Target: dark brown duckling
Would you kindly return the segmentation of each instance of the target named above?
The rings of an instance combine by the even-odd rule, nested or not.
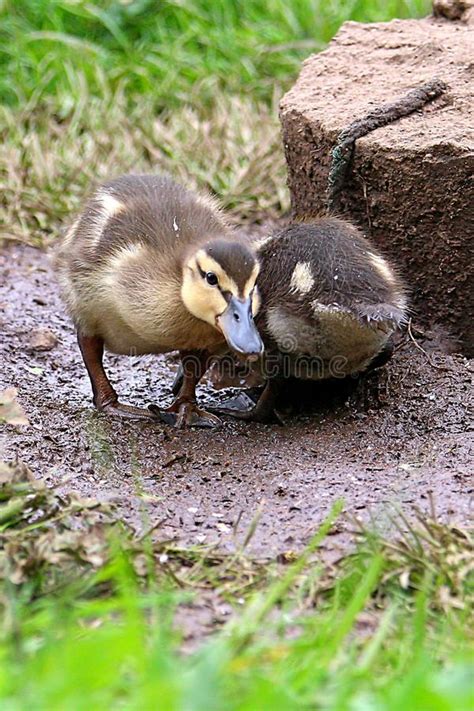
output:
[[[257,374],[267,384],[255,407],[248,411],[225,409],[218,410],[246,420],[271,421],[275,419],[274,407],[283,380],[292,377],[309,380],[320,380],[362,373],[371,367],[379,366],[391,356],[391,335],[407,321],[407,301],[405,288],[395,269],[363,235],[359,230],[346,221],[333,217],[326,217],[294,224],[260,241],[257,252],[261,267],[257,283],[263,303],[255,320],[265,344],[265,353],[262,360],[250,366],[253,383]],[[242,385],[245,380],[244,372],[238,368],[233,383],[227,370],[225,386]]]
[[[56,264],[65,302],[76,327],[79,344],[92,385],[95,407],[108,413],[135,418],[158,417],[179,424],[215,425],[217,417],[196,408],[195,388],[205,368],[209,355],[224,347],[245,356],[256,357],[263,351],[263,345],[253,320],[260,303],[256,286],[259,264],[251,245],[236,236],[226,223],[216,204],[209,199],[194,194],[164,175],[128,175],[101,186],[88,202],[82,214],[67,232],[57,253]],[[185,376],[180,390],[172,406],[165,410],[152,405],[149,410],[121,404],[104,370],[102,362],[104,348],[118,354],[131,355],[180,351]]]

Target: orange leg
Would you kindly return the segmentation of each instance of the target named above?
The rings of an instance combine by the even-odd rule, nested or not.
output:
[[[204,351],[180,351],[182,370],[182,378],[179,382],[180,387],[176,397],[170,407],[162,409],[155,405],[150,405],[150,410],[161,420],[168,424],[172,424],[178,428],[183,428],[187,426],[206,427],[218,427],[221,423],[219,418],[214,415],[199,408],[196,402],[196,387],[209,366],[209,354]]]
[[[85,336],[78,332],[78,341],[82,356],[90,378],[93,392],[93,401],[96,408],[100,411],[106,412],[110,414],[133,419],[153,419],[153,415],[149,410],[120,403],[118,397],[107,376],[103,367],[103,361],[104,343],[102,338]]]

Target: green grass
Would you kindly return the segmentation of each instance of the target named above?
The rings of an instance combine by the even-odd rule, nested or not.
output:
[[[26,466],[0,464],[0,708],[7,711],[71,709],[89,711],[162,709],[167,711],[329,709],[336,711],[470,711],[474,702],[472,641],[473,603],[473,541],[470,532],[418,516],[412,521],[396,517],[399,534],[388,540],[364,531],[355,553],[330,566],[320,552],[342,509],[337,503],[301,554],[287,558],[287,564],[270,559],[257,564],[240,549],[229,555],[203,548],[178,549],[172,543],[137,537],[129,528],[117,525],[107,507],[59,494],[33,479]],[[182,638],[181,628],[205,597],[207,605],[217,611],[224,603],[233,610],[228,622],[191,645]]]
[[[414,611],[406,611],[394,599],[386,609],[370,617],[370,627],[365,638],[357,632],[366,620],[371,591],[378,585],[383,567],[379,558],[374,557],[347,590],[343,577],[328,601],[303,616],[294,616],[291,604],[271,608],[274,620],[249,626],[250,636],[243,641],[239,626],[247,621],[244,613],[190,653],[181,653],[179,633],[172,625],[176,595],[164,589],[145,595],[136,588],[126,570],[117,571],[122,583],[114,601],[87,601],[75,606],[66,598],[53,605],[50,600],[27,610],[18,605],[15,634],[6,635],[1,645],[0,704],[5,711],[66,709],[104,711],[108,709],[219,710],[263,710],[312,709],[402,711],[472,711],[472,676],[474,668],[461,618],[430,621],[430,583],[418,594]]]
[[[0,101],[12,105],[38,101],[52,95],[62,115],[68,114],[86,86],[90,95],[101,96],[113,94],[119,88],[130,97],[144,97],[147,103],[159,109],[175,108],[184,102],[213,104],[217,91],[251,95],[254,99],[271,100],[276,84],[287,85],[296,74],[301,60],[311,52],[319,50],[331,39],[343,21],[350,19],[366,22],[427,14],[431,4],[426,0],[264,0],[163,0],[106,1],[99,3],[65,0],[2,0],[0,15]]]
[[[144,591],[126,555],[119,555],[96,577],[112,582],[113,593],[105,597],[77,596],[77,590],[64,588],[60,596],[41,598],[32,603],[8,585],[4,632],[0,642],[0,706],[7,711],[75,709],[104,711],[113,708],[141,711],[147,709],[203,711],[210,709],[287,711],[291,709],[330,709],[336,711],[468,711],[472,710],[474,665],[470,651],[468,611],[451,608],[443,615],[436,614],[435,600],[444,581],[426,573],[415,590],[408,594],[401,584],[386,586],[384,579],[390,568],[381,548],[348,560],[327,589],[324,564],[318,564],[316,538],[305,554],[263,590],[250,596],[242,611],[206,640],[183,652],[179,627],[172,625],[176,611],[190,595],[160,577]]]
[[[70,221],[88,192],[99,182],[126,172],[168,172],[184,184],[218,195],[230,215],[242,222],[280,214],[288,209],[285,168],[276,109],[261,105],[246,97],[218,97],[212,110],[185,107],[156,116],[150,105],[138,105],[128,110],[125,96],[117,94],[110,103],[86,96],[78,103],[77,114],[64,121],[59,120],[54,111],[46,109],[30,114],[0,108],[0,237],[38,244],[46,243],[57,236],[61,228]]]
[[[236,219],[255,221],[284,214],[289,208],[285,167],[277,116],[279,98],[296,78],[302,59],[325,46],[344,20],[374,21],[428,14],[430,0],[181,0],[176,2],[151,0],[88,2],[81,0],[0,0],[0,238],[46,245],[74,215],[85,195],[101,180],[128,171],[168,171],[183,183],[213,192]]]

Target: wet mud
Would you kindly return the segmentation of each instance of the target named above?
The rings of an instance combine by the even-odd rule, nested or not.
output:
[[[409,338],[402,342],[390,364],[361,381],[314,388],[296,388],[292,394],[293,412],[285,411],[285,426],[256,425],[226,420],[222,429],[177,431],[163,424],[122,421],[98,414],[92,408],[90,387],[71,325],[63,309],[48,256],[32,248],[10,247],[0,252],[0,389],[14,385],[31,423],[28,428],[3,427],[0,443],[3,457],[23,459],[37,476],[87,496],[116,502],[118,515],[142,529],[161,521],[159,536],[176,539],[182,544],[215,543],[227,550],[243,542],[255,517],[260,520],[248,547],[253,554],[273,556],[283,551],[300,549],[323,520],[335,500],[343,498],[347,513],[326,543],[333,556],[345,544],[353,515],[388,527],[390,503],[407,511],[412,505],[428,511],[433,501],[439,519],[466,523],[472,508],[473,481],[472,430],[472,364],[460,355],[446,355],[424,342],[428,355],[420,351]],[[126,358],[107,355],[106,367],[124,403],[170,402],[170,388],[178,363],[171,357]],[[198,388],[202,401],[219,402],[225,395],[206,386]],[[55,337],[38,338],[37,329],[51,331]]]

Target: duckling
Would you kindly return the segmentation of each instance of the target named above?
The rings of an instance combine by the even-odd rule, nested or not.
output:
[[[275,234],[261,240],[256,247],[261,269],[257,281],[262,303],[255,321],[265,344],[265,357],[257,364],[250,364],[250,374],[254,385],[258,377],[267,384],[255,407],[246,411],[228,408],[214,408],[213,412],[225,413],[243,419],[267,422],[276,420],[275,404],[284,378],[293,377],[309,380],[319,380],[358,374],[383,364],[388,360],[393,349],[392,334],[405,323],[407,316],[407,300],[405,286],[393,267],[356,227],[344,220],[334,217],[325,217],[311,221],[293,224]],[[234,384],[227,373],[225,386],[245,382],[244,370],[236,368]]]
[[[252,246],[236,236],[225,222],[216,204],[210,199],[195,195],[166,176],[156,175],[127,175],[102,185],[92,196],[81,215],[67,231],[56,255],[56,267],[66,306],[75,324],[80,350],[91,381],[95,408],[111,414],[134,418],[158,418],[181,427],[185,425],[213,426],[218,423],[218,417],[197,408],[194,389],[207,366],[208,356],[223,347],[249,358],[258,358],[264,348],[254,321],[260,302],[256,281],[259,271],[259,263]],[[127,355],[156,354],[179,350],[184,377],[182,385],[172,405],[165,409],[151,404],[148,409],[135,407],[121,403],[105,372],[103,365],[104,348],[114,353]]]

